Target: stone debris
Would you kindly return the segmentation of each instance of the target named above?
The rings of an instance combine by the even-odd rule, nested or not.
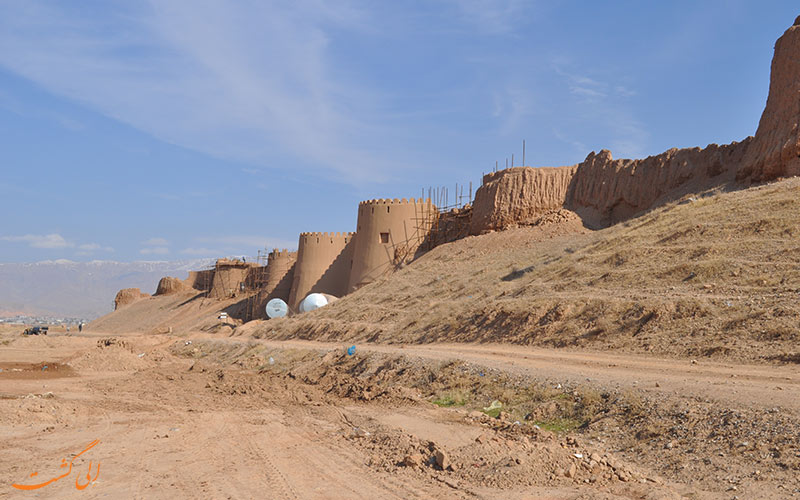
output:
[[[437,466],[443,470],[454,470],[452,464],[448,455],[444,450],[440,449],[436,449],[434,452],[434,456]]]
[[[404,466],[408,467],[421,468],[424,464],[424,458],[422,454],[418,453],[411,453],[413,454],[406,455],[402,462],[401,462]]]

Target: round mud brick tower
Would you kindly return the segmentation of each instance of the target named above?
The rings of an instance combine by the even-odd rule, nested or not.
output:
[[[297,252],[291,252],[286,249],[281,250],[275,249],[268,254],[266,273],[266,287],[265,291],[268,299],[279,298],[288,302],[293,280],[294,268],[297,258]]]
[[[339,297],[347,292],[350,268],[352,260],[353,239],[354,233],[349,232],[301,233],[299,239],[297,257],[289,300],[289,306],[295,310],[301,301],[310,293],[324,293]]]
[[[383,199],[364,201],[359,204],[357,228],[352,266],[349,282],[349,291],[355,290],[380,278],[392,270],[399,264],[412,259],[416,251],[429,235],[432,225],[438,216],[438,211],[429,199]]]

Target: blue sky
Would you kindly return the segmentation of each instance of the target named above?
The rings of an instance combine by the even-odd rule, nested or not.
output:
[[[736,141],[754,133],[766,99],[773,44],[800,13],[795,1],[620,2],[453,0],[379,2],[261,1],[44,2],[7,0],[0,3],[0,185],[0,263],[65,258],[75,260],[169,260],[230,255],[254,255],[260,247],[295,247],[300,231],[349,231],[355,228],[357,202],[369,198],[418,196],[422,188],[479,182],[481,174],[513,154],[519,165],[523,138],[529,166],[553,166],[579,163],[591,150],[610,149],[615,157],[642,157],[673,148]]]

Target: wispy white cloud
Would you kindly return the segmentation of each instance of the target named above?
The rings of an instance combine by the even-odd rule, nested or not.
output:
[[[64,238],[61,234],[55,233],[41,235],[29,234],[14,236],[0,236],[0,241],[6,241],[12,243],[26,243],[30,248],[43,249],[76,249],[76,255],[85,256],[91,255],[97,252],[114,252],[114,247],[103,245],[94,242],[86,243],[78,243]]]
[[[622,85],[616,85],[612,86],[605,82],[598,81],[587,77],[577,76],[568,76],[571,81],[570,87],[570,92],[575,95],[587,98],[598,99],[609,97],[614,97],[625,98],[634,96],[636,92]]]
[[[159,237],[153,237],[141,242],[142,245],[149,246],[168,246],[169,242],[165,238]]]
[[[212,244],[217,247],[231,248],[234,247],[252,247],[253,250],[268,248],[286,248],[297,245],[297,241],[290,241],[283,239],[264,236],[252,235],[223,235],[212,237],[202,237],[194,238],[194,241],[205,245]]]
[[[139,250],[139,253],[143,255],[165,255],[170,253],[169,248],[165,247],[147,247]]]
[[[509,83],[500,88],[495,89],[492,94],[492,116],[500,122],[498,126],[500,133],[506,135],[518,131],[520,127],[524,122],[534,112],[534,95],[529,88]]]
[[[561,66],[555,65],[555,73],[565,79],[568,87],[571,94],[590,101],[596,101],[605,98],[608,94],[607,90],[608,84],[585,75],[571,73],[566,71]]]
[[[291,241],[279,238],[266,237],[254,235],[223,235],[212,237],[200,237],[193,240],[197,244],[189,246],[179,252],[187,255],[216,257],[241,255],[254,256],[260,250],[276,248],[284,248],[293,249],[297,247],[297,241]]]
[[[481,32],[492,34],[508,34],[514,32],[515,26],[519,26],[524,9],[531,7],[532,1],[526,0],[452,0],[461,13],[462,17],[476,29]]]
[[[102,113],[166,141],[219,157],[263,165],[278,152],[300,159],[299,167],[341,176],[352,182],[385,179],[396,165],[369,153],[370,140],[378,128],[362,107],[362,96],[374,92],[362,86],[357,78],[341,76],[331,56],[329,30],[338,26],[353,26],[365,22],[360,11],[345,3],[333,8],[322,2],[311,0],[283,3],[182,1],[117,4],[115,16],[85,16],[83,10],[71,4],[29,2],[20,0],[0,4],[0,66],[39,84],[51,92],[84,103]]]
[[[615,90],[616,94],[622,97],[631,97],[635,95],[636,95],[636,91],[628,88],[622,85],[618,85],[614,87],[614,92]]]
[[[571,137],[567,134],[557,128],[553,128],[551,131],[554,137],[559,140],[567,144],[572,148],[575,153],[580,154],[585,154],[589,151],[585,143]]]
[[[562,57],[553,61],[553,71],[563,79],[567,88],[587,121],[601,125],[610,137],[609,142],[602,146],[611,149],[614,157],[627,158],[637,158],[643,156],[650,136],[642,121],[638,119],[628,103],[628,99],[637,93],[626,85],[614,83],[569,70],[570,60]],[[559,140],[577,147],[582,146],[584,141],[579,138],[570,137],[560,131],[555,135]]]
[[[199,247],[188,247],[181,250],[180,253],[187,255],[202,256],[206,256],[210,257],[217,256],[221,256],[220,250],[215,248]]]
[[[170,244],[168,240],[162,237],[152,237],[141,242],[144,247],[139,250],[139,253],[143,255],[165,255],[170,253],[169,244]]]
[[[74,253],[78,256],[89,256],[93,255],[97,252],[105,252],[107,253],[114,252],[114,248],[109,246],[105,246],[95,243],[88,243],[84,244],[77,245],[77,251]]]
[[[0,237],[0,240],[17,243],[27,243],[31,248],[51,249],[68,248],[75,247],[74,243],[67,241],[62,235],[55,233],[50,233],[52,234],[40,235],[29,234],[18,236],[4,236]]]
[[[100,250],[110,252],[114,251],[113,247],[108,246],[104,246],[96,243],[89,243],[83,244],[78,245],[78,249],[83,251],[90,252],[96,251]]]
[[[581,96],[587,98],[602,98],[607,97],[605,93],[599,90],[593,88],[576,86],[572,86],[570,89],[570,92],[575,95]]]

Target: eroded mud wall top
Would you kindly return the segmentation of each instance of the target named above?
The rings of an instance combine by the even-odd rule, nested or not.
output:
[[[124,306],[150,296],[149,294],[141,292],[139,288],[127,288],[119,291],[115,297],[114,302],[114,309],[116,310]]]
[[[776,42],[771,68],[769,93],[765,109],[760,120],[753,144],[744,161],[737,176],[738,181],[751,182],[761,182],[783,177],[800,175],[800,130],[797,125],[800,120],[800,16],[793,25]]]
[[[184,281],[174,277],[162,277],[158,284],[156,292],[154,295],[158,296],[163,295],[167,295],[180,292],[186,290],[188,287]]]
[[[578,167],[565,202],[565,207],[578,212],[588,225],[600,227],[618,222],[671,200],[677,199],[686,194],[705,190],[730,182],[741,163],[752,141],[748,139],[740,143],[719,146],[713,143],[705,148],[671,149],[661,154],[638,160],[614,159],[609,151],[603,150],[596,154],[592,153]]]
[[[563,207],[578,212],[588,226],[601,227],[621,221],[685,195],[721,186],[744,187],[752,183],[800,175],[800,16],[776,43],[771,70],[769,96],[755,136],[726,145],[711,144],[705,148],[671,149],[661,154],[638,160],[613,159],[610,151],[593,152],[576,167],[536,168],[523,167],[508,169],[485,176],[483,185],[477,190],[471,230],[472,234],[520,223],[546,210]]]
[[[471,226],[471,234],[477,234],[489,230],[503,229],[511,224],[523,222],[547,211],[563,207],[569,188],[578,166],[570,167],[515,167],[484,175],[482,186],[477,191],[474,199]]]

